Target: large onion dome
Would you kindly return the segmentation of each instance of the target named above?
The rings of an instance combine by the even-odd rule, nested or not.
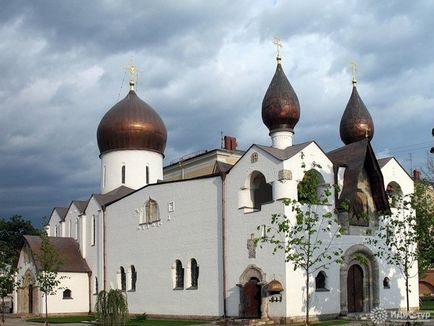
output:
[[[374,126],[372,118],[358,93],[355,81],[353,81],[353,89],[347,105],[340,122],[340,136],[342,140],[346,145],[367,138],[372,141],[374,133]]]
[[[126,97],[116,104],[105,114],[100,123],[97,130],[97,136],[98,146],[101,154],[115,150],[149,150],[164,154],[167,138],[167,130],[162,120],[156,111],[149,105],[138,97],[133,88],[129,92]]]
[[[275,73],[262,102],[262,120],[271,132],[281,130],[287,130],[292,132],[300,117],[300,107],[297,95],[288,80],[284,72],[279,57]]]

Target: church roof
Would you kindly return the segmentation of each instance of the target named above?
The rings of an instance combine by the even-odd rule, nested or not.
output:
[[[381,168],[383,168],[387,163],[393,159],[393,157],[389,157],[380,159],[377,160],[380,167]]]
[[[213,172],[212,172],[213,174],[226,173],[232,168],[233,164],[229,164],[224,162],[216,161],[214,165]]]
[[[355,198],[357,191],[359,176],[363,169],[366,169],[371,186],[372,196],[378,211],[383,212],[389,212],[390,210],[384,186],[383,178],[379,164],[375,157],[375,155],[368,138],[366,138],[357,142],[351,143],[328,153],[327,155],[334,165],[335,171],[339,167],[346,167],[344,178],[343,188],[338,201],[338,206],[342,201],[347,200],[351,203],[355,203]]]
[[[100,206],[105,206],[110,203],[131,193],[136,190],[127,187],[125,186],[121,186],[105,194],[93,194],[93,196]]]
[[[49,237],[50,244],[61,254],[62,263],[59,268],[59,272],[71,272],[86,273],[91,272],[91,270],[83,258],[80,253],[78,244],[75,240],[71,238],[55,237]],[[32,253],[37,269],[41,270],[41,265],[37,259],[38,254],[40,254],[41,250],[42,239],[38,236],[25,235],[24,237],[25,241],[28,245]]]
[[[83,214],[88,202],[88,200],[84,201],[77,200],[73,200],[71,204],[71,205],[74,204],[77,208],[78,209],[80,214]]]
[[[309,145],[316,142],[312,141],[308,141],[310,142],[305,142],[303,143],[290,146],[284,149],[280,149],[273,147],[255,144],[255,147],[256,146],[276,158],[283,161],[288,159],[292,157],[298,153]]]
[[[292,131],[299,120],[300,116],[300,107],[297,95],[288,80],[284,72],[279,57],[275,73],[263,99],[262,106],[262,117],[264,124],[269,128],[270,132],[280,130],[288,130]]]
[[[62,207],[55,207],[53,210],[51,216],[55,211],[59,216],[61,221],[65,221],[64,220],[68,211],[68,208]]]
[[[126,97],[112,107],[104,116],[100,122],[97,131],[97,136],[98,146],[101,154],[115,150],[149,150],[164,154],[167,138],[167,131],[164,123],[157,112],[148,104],[139,98],[134,90],[130,90]]]

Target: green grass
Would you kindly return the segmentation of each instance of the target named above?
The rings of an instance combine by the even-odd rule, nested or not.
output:
[[[127,324],[129,326],[187,326],[192,325],[207,324],[203,321],[197,321],[175,320],[152,320],[154,319],[144,320],[136,319],[132,318]],[[87,321],[94,320],[94,316],[89,316],[85,315],[83,316],[72,316],[50,317],[48,319],[49,323],[56,324],[75,323],[79,323],[83,321]],[[26,320],[29,322],[34,322],[43,323],[45,322],[45,318],[32,318]]]
[[[70,323],[78,323],[82,321],[85,321],[94,320],[94,316],[83,315],[81,316],[67,316],[49,317],[48,319],[49,323],[57,324]],[[34,318],[28,319],[25,321],[32,322],[36,322],[41,323],[45,322],[45,318],[40,317],[38,318]]]
[[[434,300],[423,300],[420,306],[420,310],[433,310],[434,312]]]
[[[324,321],[312,322],[311,325],[325,326],[342,325],[348,325],[352,322],[345,320],[327,320],[329,321]],[[290,324],[288,325],[295,326],[304,325],[304,323],[301,323],[297,324]]]

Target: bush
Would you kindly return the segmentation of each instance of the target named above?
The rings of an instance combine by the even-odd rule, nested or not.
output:
[[[99,292],[95,308],[97,324],[100,325],[125,325],[128,320],[128,305],[126,297],[121,290],[116,290],[112,289],[108,292],[104,290]]]

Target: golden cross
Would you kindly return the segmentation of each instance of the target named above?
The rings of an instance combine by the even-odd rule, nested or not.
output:
[[[352,69],[352,75],[353,77],[352,82],[354,86],[357,84],[357,78],[356,80],[357,74],[357,65],[354,61],[351,63]]]
[[[280,47],[282,47],[282,44],[279,36],[277,35],[275,35],[273,40],[273,44],[275,44],[277,48],[277,58],[280,59]]]
[[[129,81],[130,86],[130,90],[134,90],[136,79],[138,72],[140,72],[140,69],[139,69],[134,65],[133,60],[131,57],[130,64],[130,65],[124,68],[128,71],[128,72],[130,76],[130,83]]]

